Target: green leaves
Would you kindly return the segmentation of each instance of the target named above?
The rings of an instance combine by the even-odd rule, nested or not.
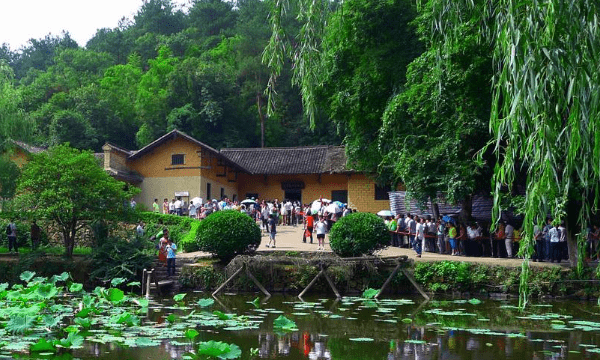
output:
[[[369,289],[364,290],[362,296],[365,299],[373,299],[379,292],[379,290],[375,289],[367,288]]]
[[[185,293],[182,293],[174,295],[173,300],[176,302],[180,302],[184,299],[187,294]]]
[[[115,288],[109,288],[105,293],[105,298],[110,301],[114,303],[116,303],[122,301],[125,297],[125,295],[123,291],[119,289]]]
[[[215,301],[211,298],[205,298],[203,299],[199,299],[197,303],[198,306],[203,307],[208,307],[213,305]]]
[[[31,281],[35,275],[35,272],[28,271],[24,271],[26,272],[21,273],[20,278],[22,281],[27,282]]]
[[[12,333],[17,333],[21,334],[25,333],[31,329],[35,324],[36,317],[28,315],[13,315],[10,320],[6,324],[5,329]]]
[[[212,253],[216,255],[221,259],[226,260],[233,258],[235,255],[249,252],[256,248],[260,244],[261,238],[261,233],[260,229],[256,223],[251,217],[234,210],[226,210],[213,213],[201,222],[197,230],[197,240],[200,250]]]
[[[206,342],[202,342],[198,344],[197,355],[203,355],[220,359],[235,359],[240,357],[242,353],[240,348],[234,344],[228,344],[223,342],[217,341],[210,341]]]
[[[332,227],[330,235],[330,245],[333,251],[338,255],[344,257],[360,256],[362,255],[371,254],[375,251],[384,248],[389,241],[389,235],[388,230],[382,219],[374,214],[366,213],[353,213],[338,220]]]
[[[282,315],[279,316],[279,317],[274,320],[273,325],[275,329],[285,331],[299,331],[295,322]]]

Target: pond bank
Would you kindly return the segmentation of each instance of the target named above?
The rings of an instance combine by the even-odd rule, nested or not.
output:
[[[345,263],[330,253],[310,252],[271,251],[262,252],[255,256],[234,260],[228,267],[213,258],[200,258],[196,263],[183,267],[179,279],[184,289],[213,291],[238,269],[244,261],[252,273],[263,286],[270,292],[298,295],[320,271],[319,261],[330,264],[327,271],[333,282],[342,295],[355,295],[369,288],[379,289],[390,275],[396,266],[386,263],[359,262]],[[509,297],[518,295],[520,279],[521,267],[457,261],[436,261],[418,262],[408,261],[406,268],[414,277],[419,285],[429,294],[456,294],[485,297]],[[531,269],[529,284],[531,296],[541,298],[556,297],[590,300],[600,296],[600,282],[596,281],[590,267],[581,278],[571,269],[558,266],[536,266]],[[417,292],[402,272],[398,272],[385,290],[385,294],[410,294]],[[226,287],[226,291],[257,291],[258,289],[247,275],[242,273]],[[309,293],[335,296],[324,278],[320,278],[311,289]]]

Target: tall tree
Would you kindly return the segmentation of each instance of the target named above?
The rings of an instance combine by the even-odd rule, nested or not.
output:
[[[16,202],[25,217],[53,221],[63,236],[66,256],[72,257],[77,235],[85,226],[98,219],[114,220],[119,218],[129,208],[127,199],[140,190],[131,186],[126,192],[124,183],[116,180],[106,173],[98,164],[97,160],[91,152],[77,150],[65,145],[59,145],[39,154],[35,154],[30,162],[25,165],[18,184]]]
[[[43,39],[30,39],[27,46],[21,49],[14,63],[15,74],[18,79],[24,78],[31,69],[44,71],[54,64],[55,56],[60,49],[74,49],[78,48],[78,44],[71,38],[69,32],[63,32],[61,36],[46,35]]]
[[[137,34],[154,33],[152,34],[168,35],[176,33],[180,31],[184,28],[184,15],[182,11],[175,9],[171,0],[150,0],[144,1],[143,5],[134,17],[134,24],[133,28]]]
[[[591,215],[597,213],[600,196],[600,140],[598,133],[600,122],[600,74],[597,70],[600,66],[600,28],[597,20],[600,15],[600,5],[597,1],[585,0],[570,2],[555,0],[513,2],[508,0],[470,1],[430,0],[433,11],[431,41],[439,43],[442,49],[450,49],[461,42],[459,29],[476,17],[481,18],[479,31],[492,48],[496,69],[494,76],[490,126],[494,140],[491,145],[499,158],[494,177],[496,208],[498,210],[502,186],[513,186],[518,173],[522,171],[527,174],[526,183],[524,233],[520,252],[524,257],[521,285],[521,305],[527,304],[528,284],[528,261],[533,251],[533,226],[542,222],[548,214],[566,221],[571,266],[582,267],[583,246]],[[441,52],[436,63],[443,64],[445,52]]]
[[[136,115],[139,120],[141,126],[136,135],[137,142],[140,147],[149,143],[163,134],[166,128],[166,118],[169,112],[168,99],[168,82],[169,76],[178,62],[178,59],[172,56],[170,49],[162,47],[157,58],[149,61],[149,68],[147,72],[142,75],[138,86],[136,104]]]
[[[0,142],[10,139],[29,141],[34,133],[35,125],[29,116],[22,107],[22,94],[20,90],[14,86],[14,76],[13,71],[10,67],[4,60],[0,60]]]
[[[423,203],[430,199],[435,203],[441,194],[445,202],[463,204],[463,216],[467,221],[471,214],[471,197],[475,192],[489,194],[493,160],[490,152],[486,153],[487,166],[482,166],[476,159],[478,152],[486,145],[490,138],[488,126],[491,106],[492,57],[490,48],[481,37],[477,21],[470,22],[460,28],[461,42],[446,52],[445,62],[432,67],[442,49],[439,44],[430,42],[432,15],[432,9],[426,5],[420,8],[417,21],[418,32],[427,50],[409,65],[406,83],[400,93],[391,98],[385,111],[378,144],[383,160],[379,166],[379,174],[391,171],[394,182],[401,182],[411,197]]]
[[[382,123],[383,115],[389,100],[401,90],[406,78],[406,66],[420,54],[422,48],[411,22],[417,15],[409,0],[378,1],[350,0],[344,2],[341,8],[332,16],[325,31],[323,42],[323,64],[324,71],[322,91],[327,100],[325,104],[332,119],[344,130],[346,151],[354,169],[376,173],[382,158],[377,140]]]

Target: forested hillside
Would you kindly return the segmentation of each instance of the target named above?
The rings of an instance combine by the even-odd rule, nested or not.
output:
[[[292,146],[318,144],[340,144],[342,140],[333,123],[323,118],[312,131],[303,115],[299,90],[291,85],[289,68],[283,72],[278,85],[273,114],[267,116],[265,91],[270,72],[262,62],[263,51],[271,34],[269,20],[270,2],[255,0],[224,1],[220,0],[196,0],[187,10],[176,9],[170,0],[149,0],[142,5],[133,19],[123,19],[118,27],[99,29],[84,47],[79,47],[67,33],[32,40],[22,49],[10,49],[5,43],[0,49],[0,140],[10,138],[38,145],[49,145],[66,142],[77,148],[99,150],[106,141],[128,149],[140,148],[164,133],[176,128],[216,148],[231,147]],[[294,8],[289,10],[284,24],[290,34],[297,34],[299,30]]]

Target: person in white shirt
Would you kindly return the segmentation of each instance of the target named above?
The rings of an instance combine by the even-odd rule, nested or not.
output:
[[[559,226],[558,221],[555,220],[554,226],[548,230],[548,234],[550,238],[550,263],[555,261],[560,263],[561,259],[560,258],[560,250],[559,245],[561,233],[557,226]]]
[[[190,218],[197,218],[197,212],[196,205],[192,202],[194,201],[190,201],[189,210],[188,208],[188,213]]]
[[[172,199],[170,203],[169,204],[169,214],[175,214],[175,199]]]
[[[422,252],[425,247],[425,226],[424,219],[420,217],[420,221],[416,223],[416,231],[415,250],[417,253],[417,257],[421,257]]]
[[[319,244],[318,250],[324,250],[324,242],[325,236],[327,229],[327,222],[324,218],[323,216],[319,216],[319,221],[315,224],[316,234],[317,232],[318,246]]]
[[[174,203],[175,213],[179,216],[183,215],[182,214],[182,202],[179,197]]]
[[[511,223],[507,223],[506,227],[505,228],[505,237],[506,235],[505,241],[505,245],[508,259],[513,257],[513,250],[514,232],[514,228]]]
[[[558,228],[560,232],[559,243],[559,256],[560,254],[559,263],[562,259],[567,260],[569,259],[568,252],[568,248],[566,240],[566,229],[562,223],[561,223]],[[595,229],[597,229],[597,226],[594,226]]]

